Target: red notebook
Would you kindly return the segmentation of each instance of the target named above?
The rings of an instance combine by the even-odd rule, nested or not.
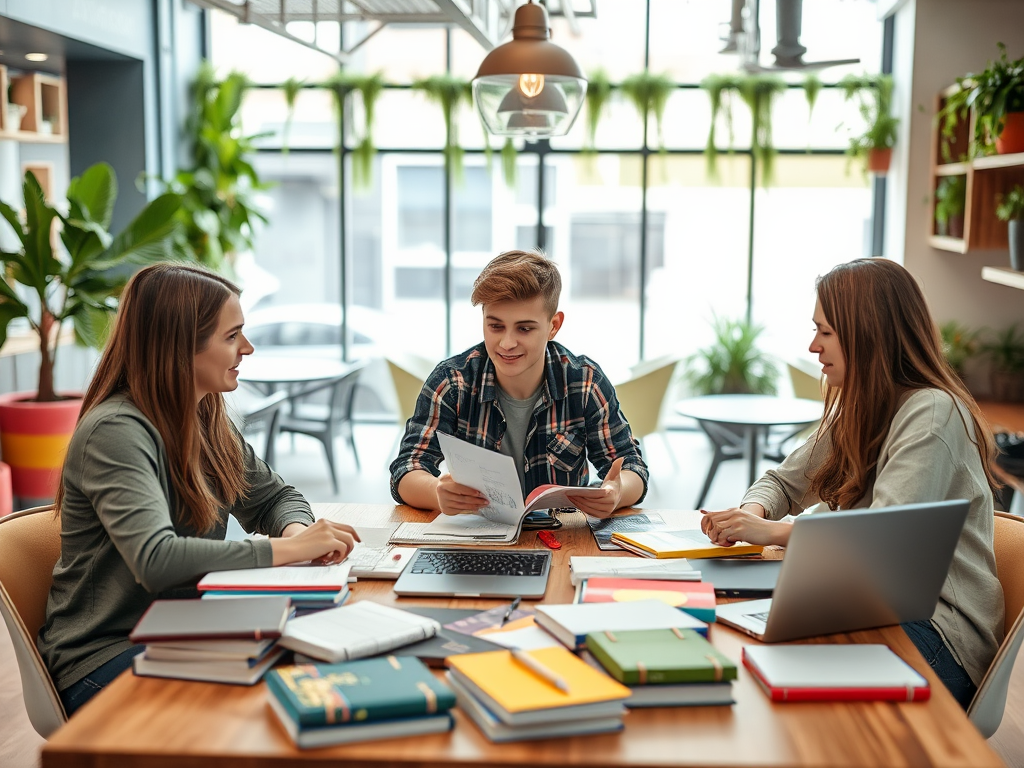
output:
[[[227,598],[215,600],[157,600],[152,603],[129,635],[129,639],[136,644],[158,642],[221,639],[243,639],[260,640],[280,637],[291,611],[289,597],[276,596]]]
[[[912,702],[929,700],[930,695],[929,682],[885,645],[859,644],[835,645],[788,645],[744,646],[741,659],[773,702],[816,701],[885,700]]]
[[[645,579],[591,577],[586,580],[581,589],[580,603],[619,602],[656,599],[678,608],[705,622],[714,622],[716,618],[716,600],[713,584],[704,582],[687,582]]]

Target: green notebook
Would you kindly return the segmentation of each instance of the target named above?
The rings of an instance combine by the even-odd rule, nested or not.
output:
[[[587,648],[613,678],[628,685],[672,683],[732,681],[737,677],[737,666],[694,630],[685,629],[607,631],[588,634],[586,640]]]

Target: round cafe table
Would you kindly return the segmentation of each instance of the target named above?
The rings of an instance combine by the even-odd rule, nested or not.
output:
[[[333,359],[317,357],[263,356],[255,354],[245,358],[239,366],[239,379],[252,385],[268,394],[281,387],[293,390],[299,385],[305,385],[341,377],[350,370],[351,365]]]
[[[675,409],[678,414],[695,419],[714,445],[714,456],[695,507],[701,508],[721,461],[744,458],[748,463],[748,486],[756,482],[760,461],[765,456],[782,461],[782,456],[768,452],[766,447],[769,430],[774,426],[786,425],[794,427],[790,437],[821,419],[823,408],[822,401],[799,398],[758,395],[710,395],[686,399],[677,403]]]

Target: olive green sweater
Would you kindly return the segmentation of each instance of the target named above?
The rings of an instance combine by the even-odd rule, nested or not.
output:
[[[65,494],[61,518],[61,555],[54,569],[45,622],[36,642],[59,690],[64,690],[131,646],[128,634],[154,599],[168,597],[196,597],[195,582],[209,571],[271,566],[272,550],[269,539],[224,541],[228,513],[234,515],[246,531],[278,536],[290,522],[313,523],[313,516],[306,500],[254,455],[252,448],[243,443],[249,496],[222,513],[214,531],[200,535],[175,520],[176,495],[172,486],[164,443],[153,424],[124,396],[116,395],[91,410],[78,424],[69,447],[63,478]]]
[[[980,683],[1003,638],[1004,607],[1001,585],[997,578],[993,547],[994,527],[993,498],[976,444],[970,412],[941,389],[916,390],[903,398],[880,450],[876,468],[865,496],[853,508],[885,506],[966,498],[971,505],[932,619],[947,645],[976,685]],[[777,469],[769,471],[748,490],[741,503],[761,503],[771,520],[798,513],[819,502],[809,491],[810,478],[831,448],[830,434],[810,440],[791,454]]]

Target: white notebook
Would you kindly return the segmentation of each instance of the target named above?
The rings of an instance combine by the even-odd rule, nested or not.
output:
[[[329,662],[337,662],[376,655],[408,644],[433,637],[440,628],[438,621],[370,601],[361,601],[351,605],[326,610],[289,620],[279,641],[280,645],[314,658]]]
[[[596,556],[570,556],[571,584],[576,585],[591,577],[611,577],[681,581],[701,581],[701,572],[693,568],[686,559],[682,558],[668,560],[640,559],[633,557]]]

